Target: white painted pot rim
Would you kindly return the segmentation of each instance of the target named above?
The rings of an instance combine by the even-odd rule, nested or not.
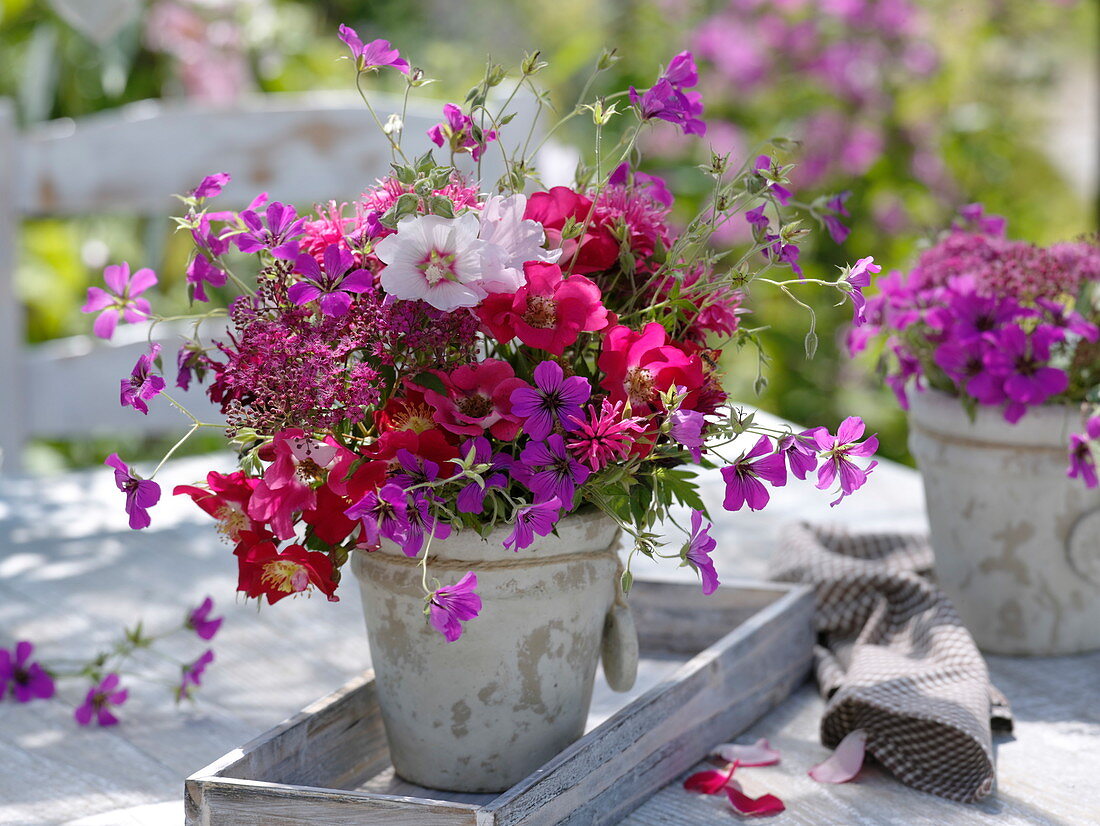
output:
[[[972,420],[959,398],[934,389],[928,389],[922,392],[909,392],[909,417],[911,426],[928,432],[946,442],[963,439],[1015,448],[1022,447],[1050,448],[1065,453],[1068,448],[1069,436],[1083,428],[1079,404],[1052,404],[1033,407],[1015,424],[1006,421],[1000,407],[978,405]]]

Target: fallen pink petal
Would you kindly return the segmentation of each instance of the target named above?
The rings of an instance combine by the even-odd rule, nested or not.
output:
[[[829,758],[809,770],[808,775],[818,782],[839,784],[852,780],[860,771],[864,762],[867,734],[861,729],[856,729],[844,737]]]
[[[775,765],[780,762],[781,757],[780,752],[772,747],[766,738],[762,738],[751,744],[742,744],[728,743],[720,745],[711,753],[728,763],[736,762],[742,767],[755,767]]]
[[[769,793],[756,798],[751,798],[743,792],[739,783],[731,780],[729,784],[725,789],[731,805],[736,813],[746,816],[766,816],[780,813],[786,810],[785,804],[777,797]]]
[[[739,765],[735,762],[727,772],[713,771],[704,771],[689,776],[684,782],[684,790],[709,795],[717,794],[732,781],[732,777]]]

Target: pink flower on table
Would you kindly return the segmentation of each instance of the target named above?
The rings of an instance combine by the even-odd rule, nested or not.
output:
[[[773,445],[767,436],[761,436],[751,450],[743,454],[731,464],[721,469],[721,474],[726,486],[726,490],[723,507],[731,511],[737,511],[747,504],[750,509],[755,511],[764,508],[770,499],[769,493],[761,480],[767,481],[774,487],[782,487],[786,481],[786,466],[783,453],[773,453]]]
[[[445,637],[448,642],[454,642],[460,638],[464,630],[461,623],[477,618],[482,608],[482,599],[473,591],[477,586],[477,577],[473,572],[469,572],[455,584],[437,589],[429,598],[429,613],[431,625]]]
[[[147,402],[163,391],[166,385],[165,380],[161,377],[151,373],[154,361],[158,358],[161,346],[157,343],[153,343],[149,352],[140,356],[133,370],[130,378],[121,380],[120,393],[120,400],[121,406],[129,406],[147,415],[149,411]]]
[[[533,440],[546,439],[559,421],[565,429],[572,429],[575,421],[582,416],[582,406],[591,396],[591,386],[586,378],[575,376],[565,377],[562,367],[554,361],[546,360],[535,367],[533,374],[535,388],[524,385],[513,390],[511,394],[512,413],[523,420],[525,430]]]
[[[839,482],[840,496],[829,505],[835,506],[845,497],[863,486],[872,471],[877,465],[877,461],[873,461],[865,468],[860,468],[851,457],[864,458],[872,456],[878,448],[878,438],[873,435],[860,444],[859,440],[866,429],[861,417],[851,416],[842,422],[835,436],[829,434],[827,428],[820,428],[816,431],[815,438],[820,451],[822,463],[818,470],[817,488],[823,490],[830,488],[835,481]]]
[[[276,259],[294,261],[300,251],[298,238],[301,234],[305,218],[299,218],[294,207],[275,201],[267,205],[265,212],[266,226],[264,221],[254,209],[249,208],[240,212],[239,217],[245,227],[245,231],[234,236],[239,250],[245,253],[269,252]]]
[[[476,215],[468,213],[452,219],[436,215],[408,216],[398,223],[397,232],[379,241],[374,250],[375,255],[386,265],[380,275],[381,287],[390,295],[401,300],[423,300],[437,309],[449,312],[460,308],[477,306],[487,294],[481,285],[483,270],[483,256],[487,243],[478,238],[480,225]]]
[[[623,416],[624,403],[620,401],[613,404],[606,398],[601,401],[599,413],[593,404],[588,405],[588,418],[582,418],[583,414],[573,415],[571,425],[566,428],[571,431],[567,445],[575,457],[595,472],[615,461],[625,459],[630,453],[644,429],[641,418]]]
[[[522,426],[522,417],[513,411],[512,393],[527,384],[521,379],[517,378],[511,365],[499,359],[486,359],[482,361],[460,366],[451,372],[440,376],[447,392],[442,394],[430,389],[424,389],[424,400],[435,410],[434,421],[444,430],[461,435],[480,436],[486,432],[503,441],[513,441]]]
[[[126,702],[128,695],[128,689],[119,689],[120,678],[116,673],[110,673],[103,680],[89,689],[83,704],[74,710],[74,718],[79,725],[85,726],[89,725],[94,717],[97,724],[101,726],[114,726],[120,721],[111,711],[112,707],[119,706]]]
[[[352,302],[352,295],[372,291],[375,279],[370,271],[357,266],[352,253],[333,243],[324,248],[322,269],[313,255],[299,254],[295,260],[293,272],[302,275],[304,280],[292,284],[288,290],[288,298],[293,304],[302,305],[318,300],[322,315],[338,318],[347,314]]]
[[[53,696],[55,689],[54,681],[38,662],[30,659],[33,652],[33,645],[28,641],[18,641],[13,650],[0,649],[0,700],[4,699],[10,689],[15,702],[25,703],[35,699],[47,699]]]
[[[720,584],[713,562],[710,556],[716,546],[716,540],[711,537],[709,533],[713,526],[709,522],[704,529],[702,523],[703,513],[698,510],[692,510],[689,538],[682,551],[685,563],[689,564],[700,574],[702,581],[702,591],[705,596],[714,592]]]
[[[389,42],[383,39],[377,39],[364,44],[354,29],[343,24],[339,25],[339,38],[348,46],[358,72],[374,70],[386,67],[391,67],[404,74],[409,75],[410,67],[408,61],[400,57],[399,51],[391,46]]]
[[[181,677],[180,682],[176,689],[177,702],[186,697],[190,697],[193,689],[201,686],[201,680],[206,668],[215,658],[214,651],[208,649],[194,661],[181,667]]]
[[[562,501],[555,497],[544,502],[540,502],[518,508],[515,515],[514,530],[503,542],[504,547],[515,552],[526,549],[533,543],[535,535],[544,536],[550,534],[561,515]]]
[[[207,596],[200,605],[188,613],[185,628],[192,630],[202,639],[208,641],[214,638],[224,619],[223,617],[213,618],[209,617],[214,608],[214,603],[211,597]]]
[[[874,257],[866,257],[858,260],[855,265],[851,267],[844,280],[850,285],[849,295],[854,306],[853,324],[858,327],[866,323],[865,308],[867,302],[862,292],[863,288],[870,286],[871,282],[871,275],[881,272],[881,266],[874,264]]]
[[[293,512],[316,508],[316,493],[311,483],[323,479],[326,471],[334,464],[337,457],[337,447],[330,437],[324,442],[313,439],[296,427],[276,433],[269,449],[274,455],[274,460],[253,492],[249,501],[247,513],[253,520],[270,524],[275,536],[282,540],[290,539],[295,535]]]
[[[677,442],[688,449],[696,463],[701,462],[704,443],[702,432],[705,425],[705,419],[703,414],[697,411],[678,409],[671,414],[672,423],[669,435]]]
[[[114,469],[115,482],[120,491],[125,492],[125,509],[129,517],[129,525],[131,529],[144,529],[152,523],[147,510],[157,504],[161,495],[161,488],[155,481],[143,479],[135,475],[115,452],[103,462]]]
[[[517,338],[526,345],[560,356],[566,348],[576,342],[582,332],[603,331],[614,317],[603,305],[601,291],[592,281],[580,274],[565,278],[559,265],[542,262],[528,262],[523,266],[527,282],[512,294],[498,293],[490,294],[476,310],[479,319],[494,338],[505,343]]]
[[[498,138],[496,130],[483,130],[455,104],[448,103],[443,107],[444,121],[430,128],[427,132],[429,139],[439,147],[449,145],[452,153],[469,152],[475,162],[479,160],[484,152],[488,143]]]
[[[1090,417],[1086,425],[1086,432],[1082,434],[1071,434],[1070,439],[1069,455],[1070,463],[1066,474],[1070,478],[1080,478],[1088,489],[1096,488],[1099,482],[1097,473],[1096,460],[1089,442],[1100,442],[1100,415]]]
[[[84,313],[100,312],[93,326],[94,335],[104,339],[111,339],[120,319],[128,323],[136,323],[147,319],[152,312],[148,299],[138,297],[148,289],[157,284],[157,276],[151,269],[142,268],[131,275],[128,262],[117,265],[106,266],[103,274],[108,290],[97,287],[88,288],[86,302],[82,309]]]

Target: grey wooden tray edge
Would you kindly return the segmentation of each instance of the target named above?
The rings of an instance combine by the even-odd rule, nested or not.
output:
[[[305,824],[322,815],[326,824],[414,823],[423,826],[513,826],[570,822],[609,823],[626,815],[656,790],[702,758],[719,737],[733,737],[773,707],[806,678],[811,663],[813,594],[807,586],[755,581],[730,581],[710,598],[702,598],[697,586],[638,580],[631,595],[638,607],[654,599],[686,617],[699,605],[720,612],[747,594],[763,606],[678,668],[674,675],[648,690],[516,786],[483,805],[342,790],[325,785],[331,775],[316,785],[273,782],[240,775],[266,774],[274,752],[291,753],[279,770],[303,773],[293,744],[305,745],[311,732],[328,737],[327,726],[347,715],[353,702],[368,703],[374,674],[369,671],[265,733],[188,777],[184,788],[187,826],[230,824]],[[356,727],[385,753],[384,733],[375,713],[345,725],[340,734]],[[746,660],[753,659],[756,682],[746,688],[735,684]],[[378,770],[367,762],[342,777],[349,784]],[[618,766],[616,771],[594,772],[600,766]]]

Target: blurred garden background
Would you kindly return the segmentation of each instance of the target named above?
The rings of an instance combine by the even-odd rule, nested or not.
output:
[[[837,266],[869,254],[887,270],[904,267],[961,206],[975,201],[1008,218],[1009,236],[1047,243],[1097,231],[1097,64],[1100,3],[1090,0],[653,0],[371,0],[152,0],[0,0],[0,97],[12,97],[20,124],[85,115],[144,99],[186,97],[229,108],[245,95],[349,88],[343,45],[334,35],[338,23],[353,25],[365,38],[384,37],[436,80],[426,91],[442,100],[461,100],[483,74],[485,53],[508,68],[536,49],[549,66],[541,76],[557,107],[570,107],[603,49],[614,48],[619,59],[599,81],[609,89],[653,84],[653,66],[690,47],[700,61],[709,143],[739,166],[773,137],[788,137],[780,156],[793,164],[796,197],[809,212],[840,206],[849,215],[829,233],[816,229],[801,253],[805,273],[832,278]],[[764,368],[768,386],[755,396],[756,355],[737,354],[731,393],[792,420],[834,426],[849,412],[858,412],[881,437],[883,455],[906,461],[904,414],[874,375],[874,353],[851,362],[842,346],[851,309],[830,307],[835,295],[822,292],[816,307],[820,345],[812,362],[804,354],[805,315],[782,296],[750,295],[745,305],[775,321],[763,334],[775,359]],[[159,306],[185,305],[186,242],[167,221],[98,214],[86,218],[27,221],[20,234],[17,279],[32,343],[87,332],[91,323],[78,310],[105,263],[124,260],[153,266],[161,276]],[[709,161],[669,129],[649,134],[650,171],[668,177],[675,190],[703,198],[708,179],[695,167]],[[157,445],[121,444],[117,434],[109,442],[37,443],[26,457],[31,469],[46,472],[99,462],[114,449],[136,458],[155,455]],[[191,451],[220,448],[220,436],[190,444]],[[737,246],[749,237],[732,230],[720,243]]]

